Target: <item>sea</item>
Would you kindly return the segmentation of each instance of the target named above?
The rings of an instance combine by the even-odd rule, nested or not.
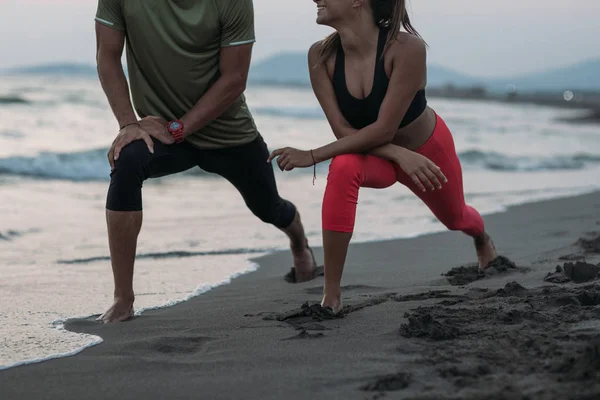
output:
[[[0,195],[0,369],[72,354],[99,343],[102,338],[65,331],[63,324],[66,319],[100,314],[111,305],[113,287],[107,240],[104,207],[109,178],[107,150],[118,130],[96,76],[36,75],[0,76]],[[143,188],[144,220],[135,268],[136,313],[185,301],[260,267],[249,260],[267,253],[288,248],[288,240],[280,231],[259,221],[248,211],[237,191],[224,178],[195,169],[178,175],[147,181]],[[504,210],[511,205],[590,192],[600,188],[600,127],[560,122],[583,111],[579,110],[429,97],[429,103],[452,130],[463,169],[466,200],[484,215]],[[310,88],[250,86],[245,95],[263,137],[271,149],[288,145],[307,150],[327,143],[335,139]],[[354,242],[362,242],[411,237],[445,229],[409,190],[399,184],[384,190],[361,189]],[[275,170],[280,195],[298,205],[311,246],[321,246],[320,213],[328,162],[317,167],[317,178],[313,185],[312,168],[283,172]],[[291,267],[281,265],[282,276]]]

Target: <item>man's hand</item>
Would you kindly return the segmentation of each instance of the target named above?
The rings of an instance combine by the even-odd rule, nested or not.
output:
[[[148,147],[150,153],[154,153],[154,144],[149,134],[142,129],[138,124],[133,124],[127,126],[119,131],[119,133],[113,142],[108,154],[108,160],[112,171],[115,167],[115,161],[118,160],[120,153],[125,146],[136,140],[144,140]]]
[[[167,127],[168,122],[160,117],[151,116],[147,116],[140,121],[140,125],[142,129],[146,132],[152,137],[158,140],[162,143],[167,145],[175,143],[174,137],[168,132]]]
[[[269,163],[276,157],[278,157],[277,163],[282,171],[290,171],[296,168],[302,168],[309,167],[316,164],[310,151],[304,151],[288,147],[275,150],[271,153],[267,161]]]

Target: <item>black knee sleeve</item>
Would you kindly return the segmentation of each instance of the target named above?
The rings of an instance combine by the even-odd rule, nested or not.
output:
[[[276,226],[277,228],[284,229],[290,226],[295,217],[296,211],[296,207],[290,202],[281,198],[274,203],[269,204],[269,202],[262,202],[254,206],[248,205],[251,211],[263,222]]]
[[[119,159],[115,161],[115,168],[111,173],[111,180],[107,196],[106,209],[113,211],[142,211],[142,185],[144,180],[148,178],[148,166],[151,156],[145,142],[141,140],[136,140],[123,148],[119,156]]]

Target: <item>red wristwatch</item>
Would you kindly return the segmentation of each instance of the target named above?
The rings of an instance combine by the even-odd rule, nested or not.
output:
[[[174,137],[176,143],[180,143],[184,141],[183,133],[184,124],[179,120],[173,120],[169,122],[168,121],[167,128],[168,132]]]

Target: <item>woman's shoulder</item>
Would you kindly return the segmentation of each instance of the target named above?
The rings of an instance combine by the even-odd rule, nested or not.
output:
[[[319,40],[315,42],[309,47],[308,54],[308,56],[309,62],[314,61],[315,63],[318,59],[320,55],[323,43],[323,40]]]
[[[420,37],[414,34],[406,32],[398,32],[395,39],[391,43],[387,51],[387,53],[393,57],[398,56],[404,57],[409,56],[423,56],[426,54],[427,46],[424,40]]]
[[[319,65],[319,60],[321,59],[322,55],[324,40],[320,40],[315,42],[309,47],[308,54],[308,62],[310,67],[315,67]],[[326,55],[326,59],[323,60],[323,64],[327,70],[330,75],[335,61],[336,53],[332,51],[330,54]]]

